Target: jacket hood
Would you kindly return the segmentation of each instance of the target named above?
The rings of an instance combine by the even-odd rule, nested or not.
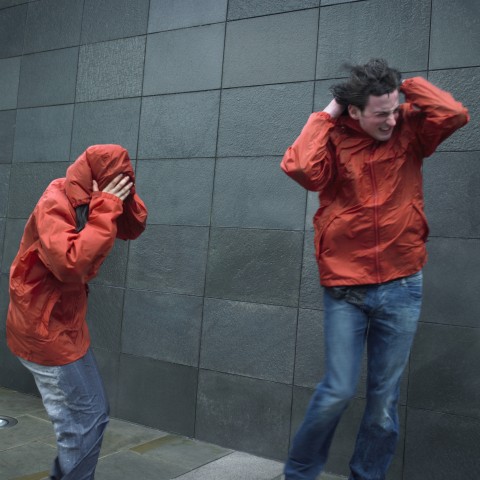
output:
[[[67,197],[74,208],[89,203],[93,192],[93,180],[97,181],[100,192],[119,174],[128,175],[135,186],[135,174],[129,156],[128,151],[120,145],[108,144],[91,146],[77,158],[73,164],[67,169],[65,187]],[[138,237],[146,227],[147,210],[143,202],[136,193],[133,185],[130,194],[123,203],[124,210],[122,214],[117,220],[117,238],[126,239],[133,239]]]

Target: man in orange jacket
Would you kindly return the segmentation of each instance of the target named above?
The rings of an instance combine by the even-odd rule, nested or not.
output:
[[[423,158],[432,154],[440,143],[469,120],[468,111],[448,94],[419,76],[401,82],[401,74],[381,59],[373,59],[364,65],[352,66],[347,80],[332,87],[333,99],[322,112],[313,113],[293,145],[287,149],[281,164],[283,170],[306,189],[319,192],[320,207],[314,218],[316,256],[324,293],[324,329],[326,356],[326,371],[311,400],[303,422],[294,439],[285,468],[285,480],[314,480],[324,467],[333,435],[341,416],[355,392],[360,374],[361,362],[365,344],[368,352],[368,370],[366,407],[350,463],[350,480],[383,480],[394,455],[399,429],[397,408],[400,382],[410,351],[420,313],[422,294],[422,268],[426,261],[425,243],[428,236],[428,227],[424,212],[421,169]],[[399,104],[399,92],[405,95],[406,103]]]
[[[55,179],[46,189],[27,222],[18,253],[10,268],[10,301],[7,319],[7,342],[10,349],[32,373],[55,431],[58,450],[50,478],[56,480],[93,480],[105,428],[109,419],[109,406],[95,360],[90,349],[90,337],[85,319],[88,290],[87,282],[95,277],[101,265],[113,247],[116,238],[135,239],[145,230],[147,213],[144,203],[135,192],[135,177],[127,151],[119,145],[96,145],[89,148],[68,168],[66,178]]]

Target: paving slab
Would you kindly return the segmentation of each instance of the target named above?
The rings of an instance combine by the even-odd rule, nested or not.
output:
[[[176,480],[252,480],[271,480],[282,473],[283,463],[261,458],[241,452],[234,452],[215,461],[201,467],[184,475],[177,477]]]
[[[15,417],[18,421],[18,424],[13,427],[2,429],[0,437],[0,451],[2,451],[30,443],[35,440],[43,440],[52,435],[52,427],[50,423],[28,415],[22,415]]]
[[[168,434],[165,432],[148,427],[117,419],[111,418],[105,432],[102,448],[99,457],[103,457],[119,451],[126,450],[167,436]]]
[[[232,453],[232,450],[192,439],[175,435],[168,435],[159,439],[132,448],[133,451],[143,454],[147,458],[158,460],[184,467],[186,471],[194,469],[223,457],[228,454]]]
[[[12,480],[23,476],[35,474],[42,472],[41,477],[45,476],[45,471],[49,470],[56,453],[56,448],[53,448],[41,442],[35,441],[16,447],[5,450],[0,452],[0,478]]]
[[[170,480],[177,477],[186,471],[183,467],[165,462],[153,460],[131,451],[122,451],[100,459],[98,463],[95,476],[95,480],[115,480],[126,479],[157,480]]]
[[[38,397],[23,394],[10,390],[4,388],[0,388],[0,415],[14,416],[22,414],[26,414],[43,409],[43,404],[40,398]]]

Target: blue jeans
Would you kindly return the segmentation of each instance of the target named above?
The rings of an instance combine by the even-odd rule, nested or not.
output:
[[[420,314],[422,295],[422,271],[413,275],[377,285],[326,288],[324,298],[324,330],[326,349],[326,371],[325,376],[314,392],[303,422],[295,436],[285,468],[286,480],[314,480],[324,467],[334,433],[341,416],[355,392],[360,374],[361,362],[365,344],[367,345],[368,361],[367,394],[365,410],[350,463],[350,480],[384,480],[395,451],[399,432],[399,425],[397,409],[401,377],[407,363]]]
[[[89,349],[85,356],[75,362],[61,366],[43,366],[18,358],[21,362],[32,373],[48,414],[53,424],[57,442],[57,457],[54,462],[50,478],[54,480],[93,480],[104,432],[109,420],[109,409],[108,402],[93,354]]]

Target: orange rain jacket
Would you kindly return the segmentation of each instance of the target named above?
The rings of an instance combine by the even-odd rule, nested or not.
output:
[[[424,210],[421,168],[423,158],[432,154],[440,143],[469,120],[468,111],[448,93],[436,87],[421,77],[406,79],[401,87],[407,103],[401,105],[398,120],[391,138],[384,142],[379,142],[363,131],[358,122],[347,115],[334,119],[326,112],[313,113],[293,145],[287,149],[281,164],[284,171],[306,189],[319,192],[320,207],[313,219],[315,232],[314,241],[322,286],[342,286],[381,283],[412,274],[420,270],[426,261],[426,240],[429,232]]]
[[[135,239],[142,233],[146,226],[147,211],[143,202],[133,188],[124,203],[115,195],[101,191],[120,173],[128,175],[134,181],[134,174],[127,150],[117,145],[97,145],[88,148],[67,170],[66,178],[60,178],[52,181],[43,194],[27,222],[17,255],[10,268],[10,301],[7,319],[7,343],[13,353],[29,361],[44,365],[63,365],[81,358],[86,352],[90,343],[88,328],[85,320],[87,307],[88,281],[95,277],[102,263],[114,245],[115,238],[125,239]],[[89,217],[84,229],[77,234],[75,207],[89,203]],[[96,179],[100,192],[92,192],[92,183]]]

